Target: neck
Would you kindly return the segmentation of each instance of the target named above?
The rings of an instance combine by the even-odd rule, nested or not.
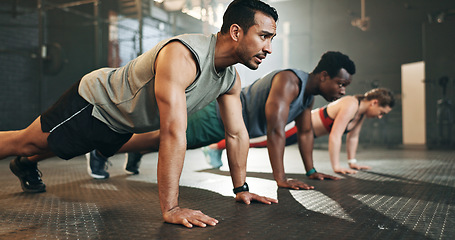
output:
[[[367,110],[370,103],[371,102],[365,99],[361,100],[360,103],[358,113],[360,114],[364,114]]]
[[[310,73],[308,77],[307,83],[305,89],[305,95],[309,94],[312,95],[316,95],[320,94],[320,91],[318,87],[318,75],[316,74]]]
[[[234,51],[235,48],[230,40],[229,36],[225,34],[224,35],[219,32],[217,34],[217,39],[215,49],[215,53],[214,62],[216,71],[219,72],[230,66],[235,64],[239,62],[236,56]]]

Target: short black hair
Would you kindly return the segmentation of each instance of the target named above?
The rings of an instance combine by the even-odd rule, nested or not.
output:
[[[278,15],[277,10],[266,3],[259,0],[235,0],[230,3],[223,16],[223,23],[221,29],[222,34],[228,33],[230,28],[232,24],[238,24],[246,33],[250,27],[256,24],[255,19],[255,13],[258,11],[263,13],[268,16],[272,17],[277,23],[278,19]]]
[[[332,78],[338,75],[339,71],[343,68],[351,75],[354,75],[356,71],[355,65],[353,61],[346,55],[340,52],[334,51],[329,51],[325,53],[324,53],[321,58],[318,64],[312,73],[316,74],[325,71],[329,74],[330,78]]]

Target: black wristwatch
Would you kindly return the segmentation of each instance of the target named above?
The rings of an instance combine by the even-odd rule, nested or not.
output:
[[[249,191],[249,188],[247,183],[246,182],[241,186],[233,189],[234,194],[236,194],[240,192]]]

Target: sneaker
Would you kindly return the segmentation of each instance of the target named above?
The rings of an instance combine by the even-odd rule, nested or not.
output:
[[[21,162],[21,158],[26,158],[24,157],[19,157],[19,156],[10,161],[10,168],[13,173],[18,177],[21,183],[21,186],[24,192],[33,193],[45,192],[45,185],[41,179],[42,173],[38,170],[36,162],[32,162],[26,163]]]
[[[141,159],[143,155],[141,153],[137,152],[128,152],[130,153],[126,153],[125,170],[128,174],[136,175],[139,174],[139,170],[138,170],[140,165]]]
[[[92,151],[86,154],[88,169],[88,171],[89,175],[96,179],[104,179],[109,178],[109,173],[105,170],[107,170],[107,164],[108,160],[105,156],[100,156],[95,150]]]
[[[202,150],[206,159],[206,160],[214,169],[218,169],[223,165],[221,160],[222,150],[209,148],[210,147],[203,147]]]

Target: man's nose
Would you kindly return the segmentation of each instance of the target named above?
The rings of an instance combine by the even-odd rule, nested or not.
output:
[[[344,96],[346,93],[346,88],[344,87],[342,87],[340,93],[340,94]]]
[[[265,52],[269,54],[273,53],[272,52],[272,43],[269,39],[269,42],[268,40],[263,50]]]

